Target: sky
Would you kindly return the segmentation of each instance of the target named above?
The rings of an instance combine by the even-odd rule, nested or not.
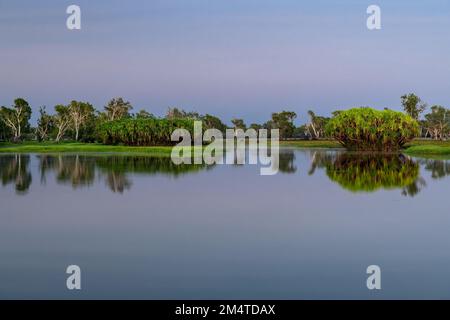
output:
[[[39,106],[46,105],[50,112],[55,104],[67,104],[73,99],[91,102],[99,111],[111,98],[121,96],[132,103],[136,112],[142,108],[161,117],[170,106],[219,116],[228,123],[233,117],[245,119],[246,123],[265,122],[274,111],[291,110],[298,114],[296,124],[307,122],[307,110],[312,109],[318,114],[328,116],[333,110],[361,106],[401,109],[400,96],[413,91],[430,105],[438,104],[450,107],[450,0],[370,0],[310,0],[130,0],[50,1],[0,0],[0,105],[10,106],[16,97],[26,98],[33,107],[35,121]],[[66,26],[66,9],[71,3],[81,7],[81,30],[68,30]],[[381,30],[368,30],[366,9],[371,3],[381,7]]]

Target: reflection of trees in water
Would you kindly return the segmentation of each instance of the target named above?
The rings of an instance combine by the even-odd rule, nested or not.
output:
[[[17,194],[25,194],[28,190],[31,184],[32,180],[32,176],[29,170],[30,155],[16,154],[14,155],[8,155],[0,156],[0,174],[2,181],[2,185],[6,185],[10,183],[14,183]]]
[[[95,179],[95,159],[88,156],[78,155],[60,155],[56,156],[52,155],[39,155],[38,158],[40,161],[41,179],[42,183],[46,181],[46,173],[53,170],[56,174],[57,183],[70,183],[74,188],[92,185]]]
[[[114,192],[122,193],[130,188],[132,184],[131,182],[124,173],[120,172],[116,172],[112,171],[113,172],[108,172],[107,175],[106,182],[110,189]]]
[[[126,176],[130,173],[149,174],[162,174],[177,177],[185,173],[196,172],[208,167],[204,165],[189,165],[185,164],[177,165],[172,162],[170,158],[166,157],[130,156],[117,156],[63,155],[39,155],[41,178],[42,183],[46,183],[46,175],[51,171],[55,172],[58,183],[70,183],[73,188],[88,186],[94,182],[97,174],[100,178],[104,178],[106,183],[112,191],[121,193],[130,188],[132,184],[131,180]]]
[[[103,173],[107,175],[106,182],[112,191],[121,193],[125,190],[130,188],[132,183],[125,174],[129,173],[150,174],[150,175],[159,174],[169,175],[175,177],[188,173],[197,172],[208,167],[204,165],[186,164],[182,164],[178,165],[174,164],[170,158],[164,157],[129,156],[110,156],[106,157],[100,157],[96,158],[96,165],[101,171]]]
[[[425,170],[430,171],[431,173],[431,177],[434,179],[439,179],[444,177],[448,175],[450,175],[450,161],[440,160],[424,159],[420,159],[419,162],[424,165]]]
[[[279,157],[279,171],[285,173],[294,173],[297,171],[297,167],[295,165],[295,155],[293,151],[289,150],[285,152],[280,152]]]
[[[328,177],[333,181],[337,182],[340,186],[353,192],[372,192],[382,188],[387,189],[402,188],[402,194],[413,196],[417,194],[425,184],[425,181],[419,177],[419,164],[408,157],[401,154],[348,153],[344,152],[329,153],[313,152],[311,167],[308,174],[313,174],[317,168],[324,168]]]

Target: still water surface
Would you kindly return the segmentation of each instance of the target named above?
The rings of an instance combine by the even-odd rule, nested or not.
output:
[[[222,299],[435,298],[450,298],[450,160],[431,160],[394,155],[379,156],[332,151],[283,149],[280,158],[280,172],[273,176],[259,176],[259,167],[254,165],[176,166],[169,159],[115,155],[0,155],[0,219],[0,298],[64,298]],[[80,265],[82,272],[82,291],[66,290],[66,267],[72,264]],[[373,264],[380,265],[382,272],[382,291],[369,291],[366,286],[366,267]]]

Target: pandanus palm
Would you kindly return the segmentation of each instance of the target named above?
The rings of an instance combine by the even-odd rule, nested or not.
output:
[[[140,118],[138,119],[125,119],[106,122],[101,124],[97,130],[99,138],[104,144],[120,144],[141,146],[162,145],[172,145],[171,136],[172,132],[178,128],[183,128],[189,131],[192,136],[193,130],[193,120],[183,119],[168,119]]]

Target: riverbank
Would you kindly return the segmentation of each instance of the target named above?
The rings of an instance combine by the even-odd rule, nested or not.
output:
[[[171,146],[156,146],[142,147],[115,145],[105,145],[97,143],[64,142],[60,143],[50,142],[41,142],[32,141],[16,144],[4,142],[0,144],[0,153],[86,153],[90,152],[97,153],[125,153],[142,154],[152,156],[170,156],[172,148]],[[415,140],[406,145],[403,152],[410,155],[435,155],[450,156],[450,141]],[[302,148],[342,148],[340,144],[332,140],[294,140],[290,141],[281,141],[279,146],[284,146]]]
[[[419,139],[417,139],[407,144],[402,152],[410,155],[425,156],[429,155],[431,156],[435,155],[442,156],[450,156],[450,141],[442,141]],[[284,141],[280,142],[280,145],[285,146],[289,146],[303,148],[343,148],[338,142],[331,140],[322,140],[302,141],[298,141]]]
[[[143,154],[151,156],[170,156],[172,148],[171,146],[162,146],[140,147],[125,146],[105,145],[97,143],[64,142],[60,143],[50,142],[24,142],[19,144],[7,143],[0,143],[0,153],[124,153]]]

